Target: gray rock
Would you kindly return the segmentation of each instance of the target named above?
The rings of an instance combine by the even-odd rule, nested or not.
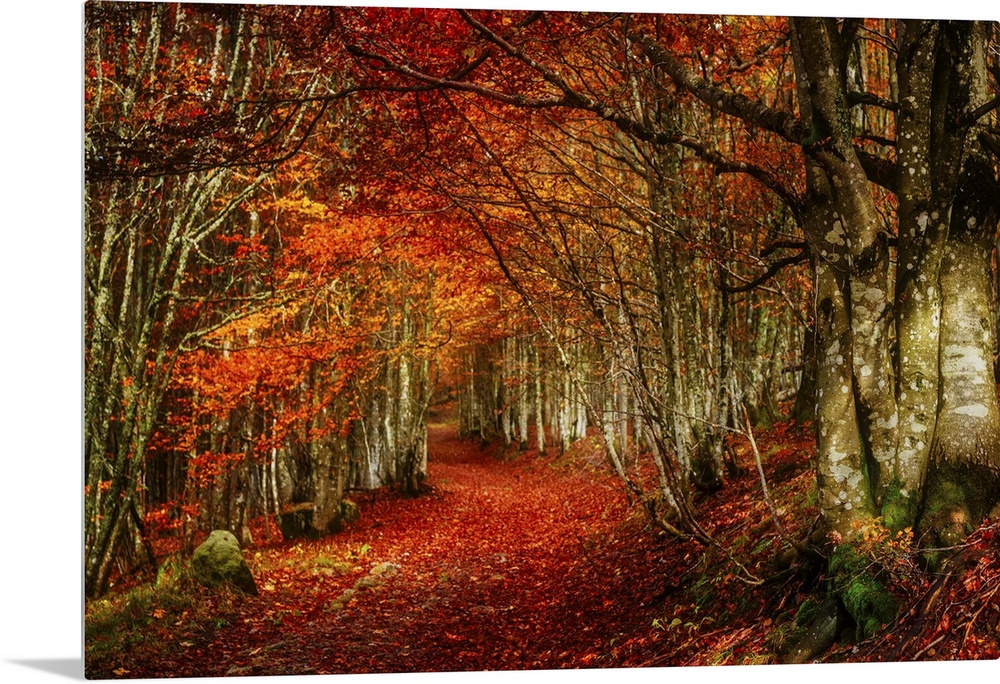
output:
[[[399,573],[400,567],[394,563],[388,562],[383,562],[371,568],[369,575],[377,577],[379,576],[392,577]]]
[[[211,533],[206,541],[196,548],[192,557],[192,568],[195,578],[202,584],[208,587],[214,587],[227,582],[238,588],[245,593],[258,596],[258,591],[252,574],[243,557],[238,541],[232,533],[224,530],[216,530]]]
[[[843,620],[842,611],[836,598],[828,598],[822,603],[803,636],[786,656],[783,662],[787,664],[802,664],[810,661],[826,652],[833,644]]]
[[[360,578],[355,582],[354,587],[356,589],[369,589],[380,585],[382,583],[373,576],[368,575]]]
[[[328,604],[325,609],[328,612],[335,612],[343,610],[352,599],[356,593],[356,589],[348,589],[343,592],[335,599]]]

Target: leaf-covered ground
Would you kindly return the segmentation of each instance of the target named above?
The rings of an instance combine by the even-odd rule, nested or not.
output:
[[[560,457],[528,452],[504,459],[493,449],[458,440],[450,426],[431,428],[428,492],[414,499],[383,491],[357,496],[362,518],[340,533],[317,541],[285,542],[246,551],[261,595],[248,597],[187,586],[196,595],[193,603],[132,600],[124,614],[130,614],[137,632],[128,648],[105,643],[96,625],[96,606],[88,607],[88,676],[137,677],[460,671],[776,663],[799,628],[795,618],[801,604],[822,591],[823,576],[789,550],[765,504],[754,460],[741,445],[743,472],[719,492],[699,499],[699,511],[726,551],[657,536],[608,471],[595,441],[585,440]],[[898,647],[899,659],[939,657],[996,657],[997,587],[996,535],[988,537],[947,589],[943,584],[934,595],[976,590],[980,603],[967,599],[960,617],[970,633],[960,642],[937,637],[940,603],[928,604],[909,634],[902,623],[885,635],[881,648],[841,642],[827,655],[830,660],[875,660]],[[814,518],[809,432],[783,423],[759,439],[771,497],[786,538],[804,539]],[[906,578],[912,587],[932,590],[929,579]],[[980,573],[969,581],[968,566]]]

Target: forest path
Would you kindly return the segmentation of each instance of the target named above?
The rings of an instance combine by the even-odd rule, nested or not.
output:
[[[558,458],[531,451],[504,462],[472,442],[459,440],[452,426],[432,426],[429,435],[429,493],[409,500],[383,491],[358,499],[363,517],[344,532],[319,541],[281,546],[288,559],[282,566],[258,555],[252,563],[262,595],[246,599],[241,618],[187,643],[187,651],[153,666],[151,671],[188,676],[460,671],[616,666],[636,659],[654,616],[650,595],[656,593],[656,556],[649,553],[649,532],[639,524],[621,526],[629,511],[619,484],[604,468],[596,451]]]

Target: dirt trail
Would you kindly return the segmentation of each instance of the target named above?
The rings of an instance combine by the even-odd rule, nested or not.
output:
[[[133,668],[133,675],[154,676],[166,673],[183,676],[445,671],[615,666],[636,658],[642,639],[630,633],[648,632],[650,622],[642,607],[656,587],[635,585],[635,565],[650,557],[640,529],[623,534],[620,525],[628,512],[620,487],[596,462],[578,459],[572,466],[532,452],[503,463],[471,442],[459,441],[450,427],[438,426],[429,430],[429,494],[410,500],[383,492],[360,499],[362,518],[343,533],[319,541],[281,547],[290,557],[289,570],[257,576],[262,595],[248,599],[241,619],[191,642],[174,658]],[[342,574],[325,567],[319,559],[354,554],[355,565]]]

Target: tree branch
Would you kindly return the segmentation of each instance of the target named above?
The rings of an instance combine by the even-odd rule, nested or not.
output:
[[[745,285],[733,286],[724,285],[720,282],[716,284],[716,288],[722,291],[733,293],[742,293],[755,289],[770,279],[787,266],[799,264],[808,260],[808,253],[804,250],[798,254],[780,259],[774,262],[758,277],[750,281],[745,281]]]
[[[879,97],[871,93],[851,91],[847,93],[848,106],[853,107],[859,105],[870,105],[882,108],[893,112],[898,111],[899,107],[898,103]]]
[[[662,146],[675,145],[688,149],[713,166],[718,173],[742,173],[752,177],[774,193],[799,217],[801,210],[801,199],[764,169],[746,162],[733,161],[712,150],[693,137],[677,131],[655,131],[613,107],[576,90],[558,74],[504,39],[464,10],[459,10],[460,15],[485,39],[536,72],[549,84],[560,91],[561,95],[531,98],[520,94],[512,94],[477,84],[448,77],[434,76],[411,66],[397,63],[384,56],[368,52],[357,46],[348,46],[348,50],[356,56],[376,61],[384,68],[422,83],[443,89],[470,93],[519,108],[542,109],[562,107],[590,112],[615,126],[624,133],[638,140]],[[794,137],[799,121],[786,113],[768,110],[773,116],[789,125]],[[725,95],[736,103],[743,103],[749,112],[755,105],[742,95]],[[798,145],[798,139],[791,139]]]
[[[981,118],[992,111],[1000,107],[1000,93],[989,101],[964,116],[959,124],[962,126],[968,126],[973,124]]]
[[[643,52],[653,65],[665,71],[674,84],[690,93],[714,110],[728,114],[777,134],[786,140],[797,145],[808,136],[809,131],[804,128],[798,118],[789,113],[773,109],[758,101],[754,101],[741,94],[728,92],[697,76],[669,51],[663,48],[649,36],[643,33],[637,32],[629,35],[630,39],[639,44]]]
[[[855,145],[855,153],[869,181],[891,192],[896,192],[895,184],[896,174],[896,163],[866,151]]]

